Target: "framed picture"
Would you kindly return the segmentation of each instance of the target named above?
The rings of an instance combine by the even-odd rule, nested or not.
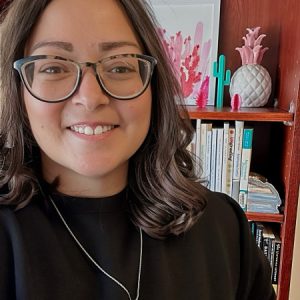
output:
[[[204,102],[208,105],[215,105],[215,79],[212,75],[212,62],[217,60],[218,37],[219,33],[220,3],[221,0],[148,0],[153,9],[160,26],[159,31],[166,49],[174,65],[174,68],[181,84],[186,104],[189,105],[196,105]]]

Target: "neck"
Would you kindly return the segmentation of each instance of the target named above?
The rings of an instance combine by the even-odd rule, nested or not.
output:
[[[106,197],[114,195],[122,191],[127,185],[127,174],[118,178],[114,177],[109,178],[97,177],[90,177],[74,176],[74,173],[71,177],[58,175],[49,177],[44,172],[43,176],[45,181],[49,183],[53,183],[56,179],[58,182],[56,190],[66,195],[81,197],[95,198]]]

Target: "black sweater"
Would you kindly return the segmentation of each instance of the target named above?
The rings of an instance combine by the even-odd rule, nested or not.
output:
[[[154,239],[143,233],[143,254],[140,293],[140,300],[244,300],[248,299],[259,300],[274,300],[275,296],[270,281],[270,271],[269,264],[255,243],[249,230],[247,219],[237,203],[223,194],[210,193],[207,206],[203,215],[190,231],[178,237],[170,237],[165,240]],[[35,198],[28,206],[16,212],[2,206],[0,210],[0,300],[99,300],[117,300],[128,299],[127,294],[116,284],[98,270],[77,246],[51,205],[40,198]],[[129,220],[126,208],[125,193],[122,192],[114,196],[100,199],[88,199],[57,195],[52,195],[55,201],[71,229],[86,249],[105,270],[120,281],[130,292],[132,299],[136,297],[138,266],[140,247],[139,233]]]

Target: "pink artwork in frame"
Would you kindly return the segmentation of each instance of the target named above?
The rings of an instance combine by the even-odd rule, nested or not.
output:
[[[183,93],[186,105],[197,105],[201,107],[208,105],[214,105],[215,91],[215,79],[212,75],[212,62],[217,60],[217,51],[219,24],[220,4],[220,0],[190,0],[186,1],[174,0],[151,0],[150,3],[152,7],[160,25],[159,31],[161,35],[164,46],[170,57],[182,88]]]

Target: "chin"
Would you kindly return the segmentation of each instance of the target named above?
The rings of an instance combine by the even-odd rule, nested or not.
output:
[[[88,164],[84,164],[79,166],[76,166],[73,170],[80,176],[86,177],[86,179],[90,178],[91,179],[100,179],[105,178],[111,176],[118,178],[121,175],[126,176],[127,174],[127,167],[128,163],[114,164],[102,164],[104,163],[95,164],[95,160],[94,162],[89,162]]]

